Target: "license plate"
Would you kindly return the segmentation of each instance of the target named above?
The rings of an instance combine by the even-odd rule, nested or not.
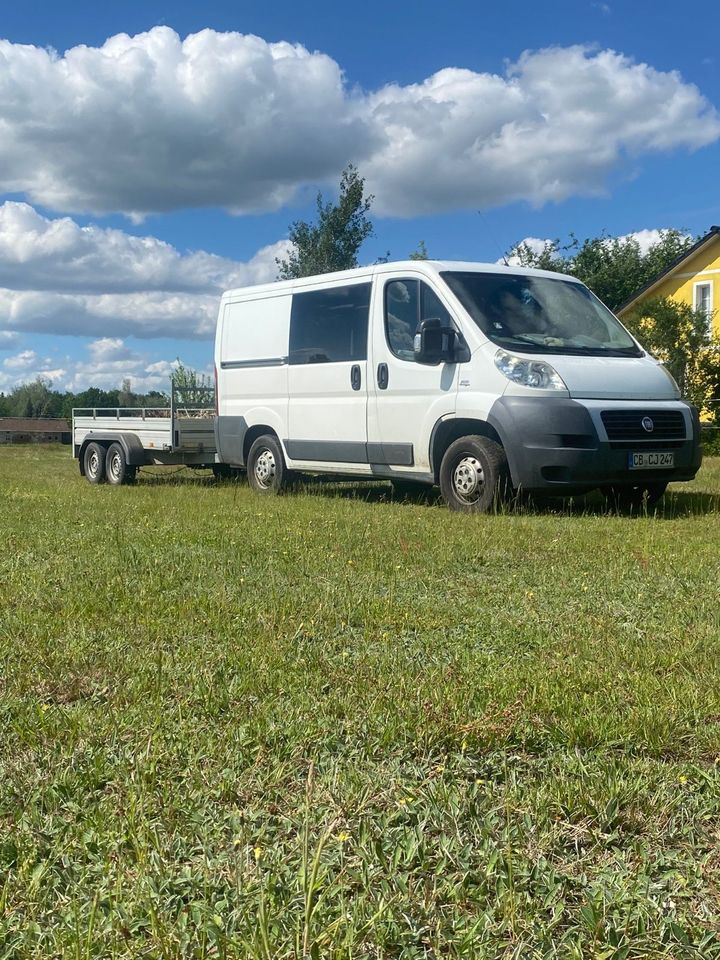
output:
[[[628,466],[630,470],[645,469],[668,469],[674,467],[674,452],[630,452],[628,456]]]

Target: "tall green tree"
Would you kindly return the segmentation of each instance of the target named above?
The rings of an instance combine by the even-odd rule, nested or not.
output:
[[[420,240],[418,246],[416,250],[410,253],[408,258],[411,260],[429,260],[429,255],[424,240]]]
[[[210,378],[186,366],[177,357],[176,366],[172,378],[175,389],[176,400],[180,403],[190,406],[197,404],[204,405],[208,399],[207,391],[211,384]]]
[[[706,414],[715,415],[715,402],[720,392],[720,345],[713,337],[707,315],[703,312],[670,298],[656,298],[644,302],[623,318],[625,324],[652,355],[661,360],[677,382],[683,396],[693,403]]]
[[[51,381],[38,376],[33,382],[16,386],[11,392],[9,400],[10,411],[12,416],[33,418],[40,417],[56,417],[60,415],[62,406],[62,395],[51,389],[52,385]]]
[[[508,254],[522,266],[533,267],[572,275],[585,282],[610,309],[615,310],[624,303],[642,286],[667,267],[696,241],[677,229],[660,231],[659,240],[644,250],[636,238],[630,237],[609,237],[605,235],[580,241],[572,233],[567,243],[561,244],[560,240],[548,241],[541,250],[533,250],[525,241],[515,245]]]
[[[337,203],[325,202],[320,191],[317,196],[317,218],[315,223],[298,220],[289,225],[289,239],[293,245],[286,259],[276,258],[278,269],[278,280],[291,279],[358,267],[358,254],[362,245],[373,233],[373,227],[368,215],[374,196],[365,196],[365,181],[351,163],[342,173]]]

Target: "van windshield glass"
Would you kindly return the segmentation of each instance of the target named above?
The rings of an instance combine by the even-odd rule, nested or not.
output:
[[[640,356],[642,352],[609,310],[583,285],[566,280],[515,274],[470,272],[443,272],[442,276],[479,328],[494,342],[501,346],[521,351],[579,355]]]

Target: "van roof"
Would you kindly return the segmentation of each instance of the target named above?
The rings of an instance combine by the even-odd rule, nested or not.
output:
[[[391,272],[406,271],[428,276],[434,276],[445,271],[492,273],[541,276],[554,279],[560,278],[579,283],[577,278],[555,272],[502,264],[467,261],[423,260],[405,260],[383,263],[373,264],[348,270],[327,273],[290,280],[283,280],[229,290],[224,293],[223,297],[233,297],[250,293],[254,295],[270,292],[276,295],[286,290],[300,289],[305,287],[371,277]]]

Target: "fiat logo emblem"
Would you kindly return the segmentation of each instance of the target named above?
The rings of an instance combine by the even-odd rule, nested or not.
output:
[[[642,418],[641,424],[644,430],[649,433],[653,432],[654,428],[654,422],[648,415]]]

